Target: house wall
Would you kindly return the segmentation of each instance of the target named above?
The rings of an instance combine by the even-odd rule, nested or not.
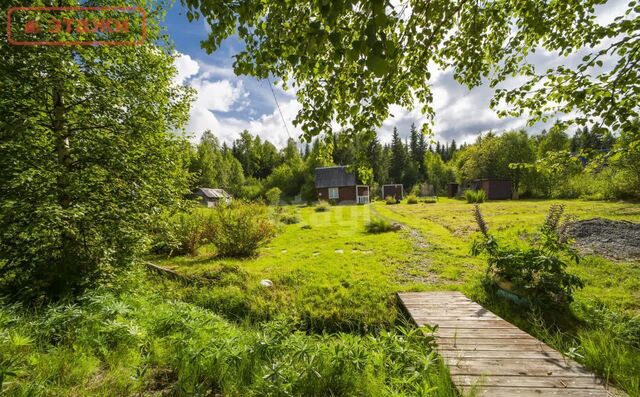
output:
[[[344,186],[338,188],[339,192],[339,197],[338,202],[356,202],[357,198],[356,197],[356,186]],[[322,200],[329,201],[329,188],[317,188],[317,194],[318,200]]]
[[[345,186],[339,188],[339,200],[340,202],[347,201],[351,201],[355,202],[357,200],[356,193],[356,186]]]
[[[323,200],[328,201],[328,196],[329,198],[328,192],[328,188],[317,188],[317,196],[318,200]]]
[[[358,186],[357,189],[358,196],[367,196],[369,195],[369,191],[368,187],[362,186]]]

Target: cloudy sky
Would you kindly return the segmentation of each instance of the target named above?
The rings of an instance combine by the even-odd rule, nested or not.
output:
[[[204,130],[211,129],[222,141],[231,142],[245,129],[281,147],[289,137],[298,138],[300,131],[295,128],[292,122],[300,106],[292,92],[286,92],[267,81],[245,76],[236,76],[232,70],[233,56],[242,48],[242,44],[234,38],[226,40],[218,51],[210,55],[200,48],[200,43],[208,34],[208,26],[202,20],[189,23],[179,1],[168,13],[165,25],[180,55],[176,62],[180,81],[194,88],[197,93],[197,100],[193,103],[187,130],[192,136],[192,140],[197,141]],[[511,118],[499,119],[489,107],[492,90],[486,85],[469,90],[453,80],[451,71],[437,71],[432,77],[436,115],[435,124],[436,139],[443,141],[471,142],[479,133],[491,130],[500,131],[525,127],[525,120]],[[419,126],[425,121],[418,108],[410,110],[394,106],[391,112],[393,116],[384,122],[378,133],[382,142],[389,142],[394,125],[398,128],[402,136],[406,137],[412,122]],[[574,65],[585,55],[580,52],[568,58],[538,50],[529,60],[541,70],[561,64]],[[607,4],[598,8],[598,21],[607,24],[626,9],[627,0],[610,0]],[[533,133],[539,132],[546,126],[540,124],[526,129]],[[274,99],[274,94],[280,107],[280,114]]]

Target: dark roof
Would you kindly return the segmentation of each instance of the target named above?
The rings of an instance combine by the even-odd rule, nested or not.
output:
[[[315,184],[316,188],[340,187],[343,186],[354,186],[357,184],[355,175],[347,171],[347,166],[336,166],[334,167],[323,167],[315,169]]]
[[[229,198],[232,196],[226,192],[226,191],[222,189],[204,188],[198,188],[195,192],[199,191],[203,193],[202,194],[208,198],[218,198],[216,199],[225,198]]]

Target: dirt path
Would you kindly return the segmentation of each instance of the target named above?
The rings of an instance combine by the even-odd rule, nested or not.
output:
[[[404,260],[402,264],[397,270],[398,275],[401,282],[406,283],[417,282],[427,284],[433,284],[442,283],[437,274],[431,270],[432,264],[429,258],[429,250],[430,246],[420,231],[405,224],[393,218],[380,214],[372,204],[371,209],[373,215],[392,223],[400,224],[402,232],[406,234],[411,240],[413,248],[411,255]]]

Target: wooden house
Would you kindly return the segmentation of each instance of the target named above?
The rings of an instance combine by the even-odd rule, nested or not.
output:
[[[359,184],[356,175],[348,170],[346,166],[334,166],[330,167],[320,167],[315,169],[315,184],[318,200],[323,200],[340,204],[362,204],[370,202],[370,197],[369,186],[363,184]]]

